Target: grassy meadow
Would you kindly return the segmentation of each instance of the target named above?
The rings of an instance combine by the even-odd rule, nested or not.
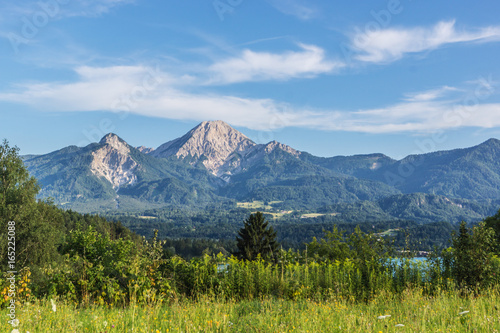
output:
[[[500,332],[500,295],[498,290],[492,290],[475,297],[461,297],[455,292],[441,292],[438,296],[428,297],[419,289],[413,289],[396,296],[390,293],[381,293],[367,303],[353,302],[346,299],[333,299],[322,301],[306,299],[293,301],[273,298],[266,298],[259,300],[227,301],[219,301],[208,298],[203,298],[196,301],[188,300],[172,300],[170,304],[140,305],[132,305],[125,307],[116,307],[96,306],[82,307],[62,301],[53,301],[49,300],[30,302],[20,305],[17,311],[20,322],[19,332],[200,332]],[[0,327],[2,332],[11,332],[12,328],[4,319]],[[2,317],[6,317],[6,311],[2,310]]]

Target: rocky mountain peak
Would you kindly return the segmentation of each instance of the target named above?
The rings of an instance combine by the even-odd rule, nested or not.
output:
[[[103,137],[100,142],[103,146],[100,148],[92,152],[91,172],[96,175],[104,178],[110,182],[116,190],[121,186],[133,183],[138,179],[134,172],[138,164],[130,155],[130,146],[115,134],[111,133]]]
[[[294,149],[289,146],[276,141],[272,141],[265,145],[265,151],[266,153],[270,153],[276,149],[277,148],[282,150],[296,157],[300,156],[301,152],[298,151]]]
[[[100,144],[103,144],[108,145],[115,149],[123,151],[128,153],[129,151],[129,147],[127,143],[114,133],[110,133],[106,135],[100,140]]]
[[[162,157],[176,156],[180,158],[192,157],[192,163],[197,163],[201,158],[205,167],[215,175],[220,176],[220,174],[226,172],[221,170],[222,166],[226,163],[228,158],[232,155],[241,153],[256,145],[253,141],[240,132],[236,130],[226,123],[220,120],[218,121],[207,121],[203,122],[194,128],[181,138],[166,143],[157,148],[152,154],[153,156]]]
[[[155,149],[150,147],[142,146],[138,146],[140,147],[136,147],[136,149],[145,154],[151,154]]]

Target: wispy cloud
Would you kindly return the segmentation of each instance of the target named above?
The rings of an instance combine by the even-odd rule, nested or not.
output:
[[[44,14],[52,20],[68,17],[83,16],[91,16],[89,17],[99,16],[108,13],[111,9],[120,5],[129,4],[135,2],[135,0],[90,0],[68,1],[40,1],[29,0],[20,2],[4,2],[0,4],[0,9],[2,13],[0,24],[5,25],[18,24],[25,16],[29,21],[35,15],[42,17]]]
[[[475,30],[458,30],[455,26],[455,20],[450,21],[443,21],[438,23],[432,27],[402,28],[393,28],[371,31],[359,31],[352,36],[351,43],[352,48],[357,51],[356,59],[364,62],[375,63],[385,63],[394,61],[402,58],[407,54],[423,52],[434,50],[447,44],[469,42],[477,42],[500,41],[500,26],[483,27]]]
[[[338,61],[327,60],[324,50],[314,45],[299,44],[301,51],[291,51],[279,54],[264,52],[257,52],[250,50],[245,50],[238,56],[220,61],[210,66],[209,70],[212,74],[211,83],[222,84],[250,81],[277,80],[286,80],[294,78],[307,77],[313,77],[325,73],[330,73],[345,66],[342,62]]]
[[[309,20],[313,18],[317,17],[319,12],[317,8],[313,7],[308,1],[302,0],[268,0],[276,9],[283,13],[287,15],[295,16],[301,20]]]
[[[269,129],[269,119],[275,115],[280,114],[287,106],[268,99],[250,99],[206,93],[199,93],[195,94],[177,87],[183,84],[183,77],[174,77],[156,68],[145,66],[114,66],[112,67],[81,67],[74,69],[79,78],[76,82],[62,83],[43,83],[18,85],[12,92],[0,93],[0,101],[6,101],[30,105],[41,111],[59,111],[63,112],[86,111],[124,111],[145,116],[175,119],[198,120],[205,120],[211,118],[223,119],[233,124],[255,129],[262,128]]]
[[[360,110],[319,110],[294,106],[269,99],[247,98],[196,91],[189,91],[191,77],[176,77],[157,68],[146,66],[114,66],[112,67],[79,67],[75,69],[78,79],[73,82],[41,83],[19,85],[9,92],[0,93],[0,101],[5,101],[30,105],[39,110],[70,112],[77,111],[124,111],[150,117],[190,120],[222,119],[232,124],[258,130],[272,130],[277,128],[290,126],[333,131],[350,131],[371,133],[424,132],[469,126],[481,128],[489,128],[500,126],[500,103],[486,103],[487,99],[494,91],[495,82],[485,79],[478,81],[480,85],[462,89],[446,86],[434,90],[406,95],[402,102],[384,107]],[[448,92],[460,93],[462,98],[448,97]],[[478,102],[471,104],[471,100]]]
[[[119,5],[132,3],[136,0],[90,0],[68,1],[38,1],[28,0],[26,1],[8,1],[0,2],[0,38],[7,39],[10,43],[14,52],[18,53],[21,45],[36,45],[39,41],[42,30],[48,29],[47,27],[52,21],[56,21],[67,18],[83,16],[86,17],[94,17],[103,15]]]
[[[435,100],[451,92],[455,92],[460,90],[459,89],[454,87],[446,86],[444,86],[439,88],[416,93],[410,93],[406,94],[404,100],[411,102],[422,102]]]
[[[134,2],[136,0],[80,0],[78,1],[72,2],[72,4],[63,9],[63,15],[68,16],[99,16],[108,13],[112,9],[120,5],[129,4]]]

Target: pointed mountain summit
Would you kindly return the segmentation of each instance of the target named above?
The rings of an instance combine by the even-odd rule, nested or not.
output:
[[[135,173],[138,164],[130,155],[131,147],[123,140],[115,134],[111,133],[103,137],[100,142],[101,147],[98,149],[92,152],[92,161],[90,167],[91,172],[98,177],[102,177],[109,181],[113,186],[116,189],[123,185],[130,185],[137,181],[137,177]]]
[[[227,172],[226,164],[238,154],[243,154],[256,145],[253,141],[221,120],[217,121],[207,121],[203,122],[191,130],[185,135],[180,138],[173,140],[162,145],[150,154],[156,157],[167,158],[171,156],[175,156],[182,159],[189,157],[191,165],[201,161],[208,170],[215,175],[220,176]]]

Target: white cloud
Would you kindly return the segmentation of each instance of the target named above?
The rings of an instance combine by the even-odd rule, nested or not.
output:
[[[245,50],[237,57],[226,59],[209,66],[209,70],[212,74],[211,83],[222,84],[251,81],[276,80],[284,80],[303,77],[314,77],[323,73],[330,73],[345,66],[341,61],[330,61],[326,59],[324,50],[316,46],[312,45],[299,44],[302,50],[295,52],[291,51],[279,54],[275,54],[266,52],[256,52],[249,50]]]
[[[309,20],[316,17],[319,12],[316,8],[312,7],[311,4],[304,0],[268,0],[276,9],[283,13],[287,15],[295,16],[301,20]]]
[[[435,89],[429,90],[423,92],[413,93],[406,94],[404,100],[412,102],[417,102],[430,101],[435,100],[441,97],[442,97],[450,92],[455,92],[460,90],[456,88],[448,86],[443,86],[443,87]]]
[[[443,21],[430,28],[425,28],[421,27],[408,29],[399,28],[401,29],[394,28],[375,30],[359,31],[351,38],[351,47],[357,51],[356,59],[364,62],[379,63],[389,62],[397,60],[410,53],[418,53],[433,50],[447,44],[465,42],[475,42],[500,41],[500,26],[483,27],[475,30],[476,31],[457,30],[455,26],[455,20],[452,21]]]
[[[500,103],[485,103],[494,92],[495,83],[486,79],[479,80],[477,86],[470,87],[460,98],[447,98],[447,92],[457,92],[463,90],[446,86],[429,91],[407,95],[405,100],[397,104],[379,108],[352,111],[346,110],[316,110],[292,106],[269,99],[256,99],[200,92],[194,93],[186,90],[193,78],[175,77],[157,68],[146,66],[115,66],[113,67],[79,67],[75,69],[78,79],[73,82],[43,83],[18,85],[13,91],[0,93],[0,101],[4,101],[30,105],[37,110],[69,112],[76,111],[124,111],[150,117],[201,121],[209,119],[222,119],[234,125],[259,130],[271,130],[289,126],[334,131],[350,131],[372,133],[413,132],[424,132],[471,126],[481,128],[500,127]]]
[[[248,99],[231,96],[208,94],[195,94],[180,90],[174,86],[183,85],[183,77],[174,77],[158,69],[145,66],[116,66],[112,67],[81,67],[74,69],[80,78],[75,82],[65,83],[42,83],[18,85],[14,91],[0,93],[0,101],[5,101],[30,105],[38,110],[67,112],[78,111],[125,111],[146,116],[163,118],[192,120],[223,119],[233,124],[255,129],[271,129],[279,126],[274,119],[279,115],[281,123],[290,117],[297,115],[282,111],[288,106],[266,99]]]

